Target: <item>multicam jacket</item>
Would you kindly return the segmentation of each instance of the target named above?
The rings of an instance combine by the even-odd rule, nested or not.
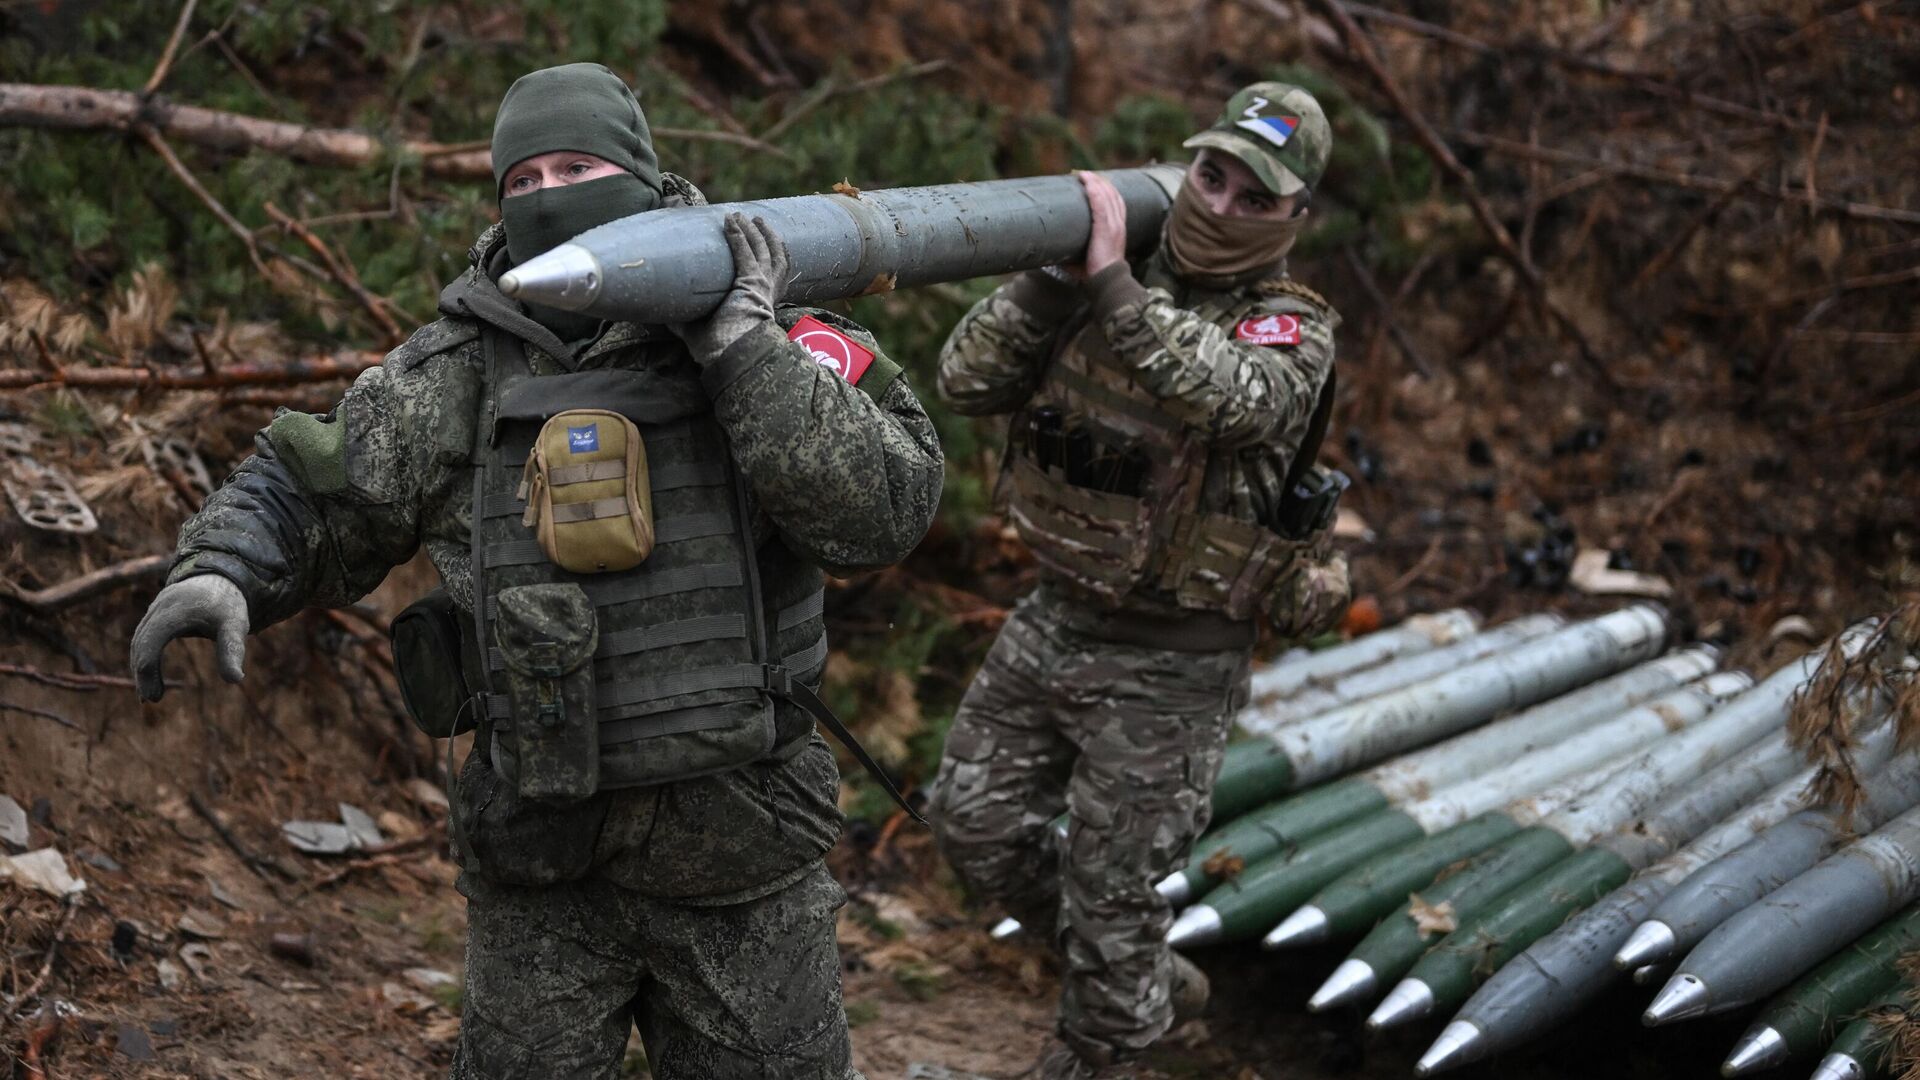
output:
[[[359,377],[333,412],[321,417],[283,411],[256,439],[256,451],[183,527],[170,580],[211,571],[234,581],[246,596],[255,631],[309,606],[339,606],[359,600],[423,545],[457,606],[470,617],[473,592],[471,557],[474,434],[482,388],[482,324],[490,324],[523,340],[535,371],[694,364],[680,341],[662,329],[614,323],[576,355],[499,293],[493,281],[505,268],[505,230],[495,225],[471,249],[471,269],[442,293],[439,318]],[[905,380],[864,330],[836,316],[815,311],[877,354],[856,388],[778,332],[755,333],[737,347],[764,354],[714,399],[714,413],[746,482],[762,574],[845,575],[898,562],[919,541],[937,508],[944,460],[933,427]],[[751,896],[783,886],[833,844],[841,824],[832,755],[816,735],[807,751],[784,761],[697,779],[596,795],[606,823],[590,857],[629,886],[654,895],[684,897]],[[668,177],[669,191],[688,203],[700,198],[684,180]]]
[[[1338,316],[1320,296],[1280,274],[1225,292],[1190,285],[1175,276],[1163,254],[1154,253],[1135,274],[1126,265],[1112,267],[1078,288],[1036,271],[1019,276],[980,302],[964,316],[943,348],[938,388],[956,411],[971,415],[1018,412],[1041,398],[1059,399],[1063,372],[1087,397],[1077,404],[1120,436],[1142,434],[1144,430],[1100,401],[1137,414],[1139,404],[1175,421],[1203,446],[1206,456],[1196,509],[1268,526],[1283,495],[1284,482],[1332,365]],[[1099,352],[1121,370],[1127,402],[1087,384],[1088,363],[1075,356]],[[1151,578],[1131,588],[1117,606],[1151,612],[1172,611],[1175,598]],[[1057,577],[1042,559],[1043,580]]]

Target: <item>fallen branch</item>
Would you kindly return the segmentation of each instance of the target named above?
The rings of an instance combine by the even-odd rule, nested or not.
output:
[[[368,351],[289,361],[279,365],[255,364],[222,366],[218,371],[99,367],[67,367],[57,374],[28,369],[0,369],[0,391],[60,386],[78,389],[140,389],[211,390],[247,386],[283,386],[352,378],[381,363],[385,355]]]
[[[346,168],[366,167],[392,154],[418,159],[426,176],[447,179],[492,181],[491,152],[470,144],[444,144],[426,140],[388,141],[362,131],[311,126],[168,102],[133,92],[69,86],[0,83],[0,126],[23,126],[54,129],[135,132],[142,125],[170,138],[208,149],[242,152],[258,150],[313,165]],[[651,129],[656,138],[725,143],[759,151],[780,153],[762,140],[734,132],[661,127]]]
[[[99,569],[43,589],[31,590],[12,586],[6,597],[37,613],[49,614],[98,595],[143,579],[162,575],[171,564],[172,554],[162,554],[137,558]]]
[[[1849,218],[1920,226],[1920,210],[1899,209],[1821,196],[1802,187],[1761,185],[1755,174],[1739,180],[1689,174],[1633,162],[1604,160],[1464,129],[1453,129],[1450,136],[1466,144],[1510,157],[1588,169],[1602,169],[1611,174],[1684,189],[1724,194],[1731,192],[1810,206]]]
[[[0,665],[0,676],[17,677],[62,689],[81,691],[91,691],[104,687],[135,688],[135,681],[129,677],[96,674],[47,672],[32,667],[7,663]]]
[[[1647,93],[1683,103],[1702,110],[1788,129],[1812,129],[1815,125],[1784,115],[1701,94],[1667,82],[1649,73],[1623,68],[1584,56],[1552,48],[1538,42],[1517,42],[1503,46],[1479,39],[1444,26],[1353,0],[1345,0],[1345,7],[1354,14],[1369,21],[1410,31],[1482,55],[1503,55],[1514,52],[1538,55],[1558,65],[1626,82]]]
[[[63,944],[78,907],[79,894],[69,894],[64,899],[62,917],[56,928],[43,960],[33,980],[24,991],[14,996],[16,1018],[23,1016],[25,1003],[38,995],[50,977],[59,948]]]
[[[1582,358],[1607,388],[1618,389],[1617,384],[1574,320],[1551,299],[1541,273],[1503,225],[1479,189],[1475,179],[1404,92],[1373,49],[1362,30],[1340,0],[1312,0],[1341,29],[1350,52],[1366,67],[1432,160],[1457,182],[1475,217],[1503,257],[1514,267],[1540,306],[1575,343]],[[1261,7],[1282,10],[1276,0],[1255,0]]]
[[[394,305],[387,298],[376,295],[366,288],[351,265],[308,228],[290,216],[269,200],[263,204],[263,209],[284,229],[305,243],[319,258],[333,279],[357,299],[383,331],[388,347],[398,346],[408,336],[393,318]]]
[[[182,8],[169,38],[155,67],[141,93],[148,96],[156,92],[166,79],[178,52],[179,47],[197,4],[197,0],[186,0]]]
[[[946,59],[940,59],[917,64],[886,74],[873,77],[842,86],[832,78],[823,81],[817,89],[796,105],[760,135],[761,141],[772,142],[800,121],[836,97],[869,92],[898,81],[917,78],[945,69],[950,64]]]
[[[242,844],[219,818],[197,792],[189,790],[188,794],[189,802],[194,811],[207,822],[217,835],[256,875],[273,884],[267,873],[268,869],[291,883],[301,879],[272,857],[257,855]]]
[[[1430,379],[1435,375],[1433,369],[1414,344],[1410,336],[1395,317],[1395,304],[1384,295],[1374,277],[1351,246],[1341,249],[1348,265],[1378,311],[1379,321],[1377,325],[1385,328],[1406,358],[1423,378]],[[1373,351],[1371,343],[1367,355]],[[1372,340],[1377,341],[1377,333]]]
[[[0,701],[0,712],[13,712],[47,720],[65,728],[84,734],[85,730],[75,723],[60,715],[51,711],[32,707],[18,705],[10,702]]]

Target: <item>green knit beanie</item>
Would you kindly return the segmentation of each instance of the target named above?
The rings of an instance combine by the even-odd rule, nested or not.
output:
[[[572,151],[592,154],[629,170],[657,194],[662,191],[661,176],[647,121],[631,89],[613,72],[599,63],[574,63],[535,71],[517,79],[504,96],[497,114],[490,148],[497,195],[510,167],[528,158],[553,151]]]

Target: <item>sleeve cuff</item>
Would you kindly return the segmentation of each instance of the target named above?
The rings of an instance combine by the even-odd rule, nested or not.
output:
[[[1084,300],[1079,288],[1040,270],[1030,270],[1017,275],[1007,287],[1007,298],[1016,306],[1039,321],[1050,324],[1063,322],[1073,314]]]
[[[1129,265],[1121,260],[1088,279],[1086,289],[1091,301],[1094,318],[1104,324],[1111,315],[1124,306],[1145,303],[1149,293],[1133,276]]]
[[[769,320],[755,327],[727,346],[716,359],[704,366],[700,376],[709,398],[717,400],[724,391],[784,344],[786,337],[774,321]]]

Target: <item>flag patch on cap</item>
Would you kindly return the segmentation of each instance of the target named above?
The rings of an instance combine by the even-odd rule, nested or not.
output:
[[[1238,340],[1259,345],[1298,345],[1301,341],[1301,325],[1298,317],[1290,314],[1272,314],[1244,319],[1236,327],[1235,335]]]
[[[1301,121],[1298,116],[1257,116],[1252,118],[1238,121],[1236,126],[1254,133],[1276,147],[1283,147],[1298,127]]]
[[[846,334],[809,315],[799,320],[788,334],[788,338],[806,348],[815,362],[833,371],[850,383],[857,384],[874,360],[875,354],[862,346]]]

